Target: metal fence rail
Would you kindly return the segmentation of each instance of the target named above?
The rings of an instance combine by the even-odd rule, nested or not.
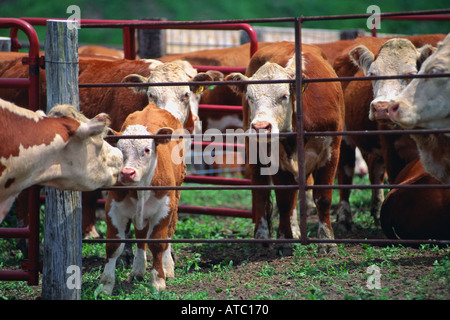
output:
[[[202,242],[259,243],[269,242],[274,243],[365,243],[378,245],[393,244],[449,244],[450,240],[419,240],[349,239],[335,239],[331,240],[313,239],[307,236],[306,227],[306,190],[317,188],[337,189],[342,188],[362,189],[385,188],[410,188],[414,186],[396,185],[370,185],[366,186],[356,185],[312,186],[306,184],[305,177],[299,174],[297,185],[287,185],[275,186],[269,185],[259,186],[250,184],[248,180],[236,181],[228,180],[229,185],[165,187],[158,187],[138,188],[143,189],[167,188],[185,190],[204,190],[208,189],[231,190],[270,189],[298,189],[300,201],[300,219],[301,239],[223,239],[219,240],[191,239],[129,239],[125,240],[97,239],[84,240],[83,243],[94,243],[118,241],[123,242],[161,242],[198,243]],[[301,30],[304,23],[311,21],[346,19],[366,19],[372,15],[369,14],[356,15],[324,16],[286,18],[208,21],[192,21],[176,22],[154,21],[150,22],[136,21],[106,21],[95,20],[82,22],[81,26],[86,28],[103,27],[121,28],[124,33],[124,48],[128,58],[135,58],[134,35],[136,28],[198,28],[216,26],[213,28],[221,28],[226,25],[257,23],[291,22],[295,26],[296,76],[295,83],[297,88],[301,88],[304,82],[327,81],[345,81],[364,80],[369,81],[375,79],[366,77],[329,79],[302,79],[302,73],[300,60],[302,39]],[[358,132],[305,132],[303,126],[302,93],[299,89],[296,109],[297,107],[297,126],[296,131],[298,148],[299,172],[303,172],[303,145],[304,137],[311,135],[392,134],[393,132],[366,131]],[[440,15],[450,13],[450,9],[444,10],[433,10],[414,12],[381,13],[382,18],[407,16]],[[33,53],[29,58],[30,67],[38,68],[39,64],[37,36],[32,35],[29,42],[33,44]],[[45,19],[26,18],[17,22],[16,28],[30,30],[30,24],[45,25]],[[37,284],[36,272],[33,279],[30,279],[30,275],[5,276],[0,270],[0,280],[28,280],[30,284]],[[28,270],[38,270],[37,255],[28,260]],[[98,86],[124,86],[124,84],[84,84],[79,87]],[[0,27],[11,27],[9,19],[0,19]],[[38,249],[39,239],[34,237],[29,243],[34,249]],[[427,188],[449,188],[450,185],[428,185]],[[23,231],[13,230],[12,235],[17,236],[24,236]],[[233,82],[210,82],[216,85],[223,85],[229,84]],[[0,85],[12,86],[12,84],[0,79]],[[245,212],[236,211],[234,216],[246,216]],[[395,131],[395,134],[410,134],[411,131]],[[117,186],[103,189],[108,190],[126,188]],[[33,207],[38,208],[38,201],[32,200]],[[38,222],[38,210],[33,219]],[[215,214],[221,215],[220,209],[216,209]],[[4,231],[0,231],[0,236],[7,236]],[[37,106],[30,101],[30,107]],[[425,187],[417,185],[413,188]],[[29,229],[37,227],[30,225]],[[222,183],[226,180],[214,182]],[[446,15],[446,21],[450,16]],[[256,46],[252,50],[256,51]],[[178,85],[173,83],[169,85]],[[201,208],[193,208],[197,210]]]

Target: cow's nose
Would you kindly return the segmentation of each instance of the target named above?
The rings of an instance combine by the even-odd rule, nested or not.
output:
[[[399,110],[400,104],[395,102],[391,103],[390,103],[388,107],[388,114],[391,119],[395,119],[397,118],[399,114]]]
[[[261,133],[270,133],[271,131],[272,126],[270,122],[264,121],[260,122],[256,122],[252,124],[252,127],[256,132]]]
[[[371,104],[371,109],[373,116],[375,120],[387,120],[389,119],[388,108],[388,102],[384,101],[381,101]]]
[[[134,180],[136,176],[136,171],[133,169],[129,168],[125,168],[121,171],[120,176],[120,178],[122,182],[128,183],[130,182],[134,182]]]

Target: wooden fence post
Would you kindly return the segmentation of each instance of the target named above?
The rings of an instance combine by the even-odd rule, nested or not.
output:
[[[50,300],[79,300],[81,296],[81,263],[82,241],[81,218],[81,192],[68,192],[46,187],[44,238],[42,298]],[[67,103],[72,105],[79,110],[78,67],[78,30],[74,26],[72,21],[55,21],[48,20],[47,25],[45,48],[45,60],[47,84],[47,113],[54,105]]]

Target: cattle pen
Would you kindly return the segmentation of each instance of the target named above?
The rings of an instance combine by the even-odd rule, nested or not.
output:
[[[123,240],[103,239],[85,239],[83,243],[125,242],[132,243],[144,242],[193,243],[298,243],[305,245],[312,243],[359,243],[379,245],[394,244],[429,244],[446,245],[450,244],[450,239],[445,240],[339,239],[325,240],[308,237],[306,226],[306,191],[323,188],[328,189],[364,189],[421,188],[450,188],[450,185],[404,185],[400,184],[362,185],[308,185],[305,177],[300,174],[297,185],[252,185],[248,179],[242,179],[215,177],[187,176],[184,182],[205,183],[209,186],[190,186],[170,187],[179,190],[248,190],[279,189],[286,190],[297,189],[299,193],[300,224],[301,234],[300,239],[130,239]],[[370,15],[317,16],[288,18],[215,21],[191,21],[187,22],[155,21],[81,20],[81,28],[113,28],[122,30],[125,58],[136,59],[135,34],[138,29],[240,29],[248,33],[251,43],[250,56],[257,50],[257,39],[256,34],[250,24],[257,23],[292,23],[295,31],[296,57],[301,57],[302,31],[303,25],[311,21],[346,19],[368,19]],[[34,187],[29,197],[29,226],[25,228],[0,228],[0,237],[9,238],[29,238],[28,261],[23,264],[23,271],[0,271],[0,280],[25,280],[31,285],[37,285],[41,268],[39,260],[39,189]],[[30,65],[30,78],[26,80],[8,79],[0,79],[0,87],[29,87],[30,109],[35,110],[39,109],[39,97],[36,92],[39,81],[39,68],[42,64],[42,57],[39,57],[39,48],[37,36],[32,25],[45,26],[47,19],[28,18],[16,19],[8,19],[0,18],[0,28],[11,28],[11,36],[14,50],[18,50],[17,37],[17,31],[22,30],[30,40],[29,57],[24,59],[24,64]],[[299,99],[296,100],[297,116],[297,132],[280,134],[280,136],[297,136],[299,172],[304,172],[303,150],[305,137],[311,136],[356,135],[382,135],[399,134],[398,130],[370,131],[316,132],[305,132],[303,126],[302,91],[298,90]],[[381,13],[381,19],[404,19],[419,20],[423,19],[450,20],[450,10],[432,10],[428,11],[385,13]],[[349,81],[360,80],[364,81],[394,79],[400,78],[399,76],[379,77],[343,77],[335,79],[303,79],[300,58],[296,62],[296,76],[294,80],[281,81],[295,84],[298,89],[306,83],[334,81]],[[179,212],[249,218],[253,218],[252,211],[221,208],[210,208],[179,206]],[[105,87],[126,87],[131,85],[120,83],[97,84],[93,83],[79,84],[80,88]],[[403,130],[402,134],[450,133],[450,129],[443,130]],[[198,83],[205,85],[229,85],[236,83],[232,81],[213,81]],[[200,106],[200,110],[211,110],[215,108],[221,112],[226,112],[228,106]],[[185,83],[158,83],[154,84],[144,84],[141,86],[174,86],[185,85]],[[430,77],[448,77],[449,73],[440,75],[405,76],[401,78]],[[141,187],[140,190],[153,190],[164,189],[168,187]],[[195,66],[199,71],[215,69],[207,66]],[[218,70],[224,72],[233,72],[238,69],[218,68]],[[119,190],[125,187],[114,186],[103,190]],[[182,136],[195,140],[196,134]],[[131,138],[153,138],[151,136]],[[247,137],[252,134],[241,134]],[[118,139],[112,136],[107,139]]]

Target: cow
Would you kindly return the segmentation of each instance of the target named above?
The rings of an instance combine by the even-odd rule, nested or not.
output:
[[[94,45],[86,45],[78,48],[78,51],[79,55],[92,55],[96,56],[103,57],[103,56],[116,58],[120,59],[124,59],[124,54],[123,50],[119,50],[117,49]]]
[[[395,188],[388,193],[385,200],[382,205],[380,215],[381,226],[384,233],[389,239],[437,239],[441,240],[450,239],[450,189],[419,188],[415,189]],[[438,185],[441,183],[424,170],[420,159],[416,159],[408,164],[399,174],[394,182],[395,184],[404,185]]]
[[[418,154],[413,142],[408,136],[400,135],[371,135],[367,136],[361,135],[344,137],[342,142],[338,172],[338,184],[351,184],[353,176],[354,158],[354,152],[355,146],[359,148],[368,165],[369,177],[371,184],[383,184],[385,177],[392,183],[396,176],[407,163],[417,158]],[[376,122],[369,119],[370,104],[374,98],[372,81],[343,81],[342,85],[344,92],[346,111],[345,130],[350,131],[356,131],[386,129],[392,129],[389,123],[380,120]],[[380,48],[388,41],[392,39],[365,37],[356,40],[335,59],[334,67],[339,77],[359,77],[365,75],[359,64],[357,55],[351,56],[350,52],[356,48],[365,47],[375,59],[379,59]],[[337,211],[338,226],[346,230],[352,228],[352,220],[349,200],[350,190],[342,189],[340,193],[340,201]],[[383,189],[373,189],[372,194],[371,214],[377,226],[379,223],[379,212],[384,199]],[[446,35],[423,35],[417,36],[405,37],[416,46],[421,47],[427,44],[434,45]],[[362,52],[358,48],[354,53]],[[390,59],[396,59],[393,55]]]
[[[427,79],[413,79],[406,87],[396,98],[389,102],[388,109],[389,118],[396,124],[405,129],[421,128],[432,129],[446,129],[450,128],[450,113],[448,105],[448,99],[450,99],[450,84],[447,78],[429,78]],[[450,184],[450,141],[449,134],[413,134],[411,136],[416,143],[419,151],[421,161],[424,169],[440,182]],[[418,74],[429,74],[450,73],[450,35],[447,35],[435,52],[423,63]]]
[[[102,139],[106,134],[109,121],[107,114],[99,114],[90,121],[78,112],[70,105],[56,105],[47,116],[41,111],[34,112],[17,106],[0,98],[0,138],[1,142],[0,150],[0,221],[4,218],[18,194],[23,190],[35,184],[50,186],[66,190],[88,191],[115,184],[122,166],[122,153]]]
[[[244,130],[251,129],[262,134],[266,133],[275,134],[283,132],[295,132],[297,119],[295,105],[297,94],[294,87],[286,82],[275,84],[234,84],[232,88],[243,95],[243,110]],[[339,131],[343,129],[344,119],[344,102],[341,86],[337,81],[327,83],[310,83],[303,94],[304,127],[306,131]],[[295,75],[295,44],[291,42],[281,42],[261,48],[252,58],[247,68],[246,75],[234,72],[224,79],[233,81],[252,80],[274,80],[293,79]],[[340,136],[308,137],[305,141],[304,155],[305,161],[305,172],[300,173],[308,177],[312,172],[315,184],[333,185],[339,154]],[[264,175],[262,171],[264,165],[260,162],[255,164],[247,162],[250,170],[252,185],[269,185],[271,180],[274,184],[295,184],[298,178],[297,145],[295,135],[278,139],[267,136],[267,143],[279,143],[279,169],[274,173]],[[300,238],[296,207],[297,190],[275,190],[280,220],[277,238]],[[302,44],[302,76],[310,78],[337,78],[336,74],[324,57],[320,49],[310,45]],[[270,190],[252,190],[255,227],[254,234],[255,238],[268,239],[271,233],[271,215]],[[334,235],[330,219],[331,189],[313,189],[313,195],[319,215],[319,227],[318,234],[320,239],[333,239]],[[320,252],[337,253],[335,244],[320,245]]]
[[[173,236],[177,221],[177,208],[180,196],[180,190],[113,190],[108,192],[105,208],[107,227],[107,238],[112,239],[124,239],[127,226],[130,220],[134,225],[136,238],[145,239],[169,239]],[[116,146],[124,153],[124,165],[118,180],[118,185],[143,187],[154,186],[165,186],[174,187],[182,185],[185,173],[184,156],[182,145],[182,139],[174,140],[162,136],[152,139],[120,139]],[[128,116],[119,132],[120,136],[133,135],[164,135],[183,132],[183,126],[179,120],[167,111],[159,108],[151,102],[147,107]],[[171,254],[171,246],[167,243],[149,243],[153,258],[153,268],[151,272],[151,284],[158,290],[164,290],[166,277],[174,277],[174,264]],[[114,287],[115,269],[116,261],[123,251],[124,244],[114,243],[106,243],[106,250],[107,260],[100,282],[104,293],[111,294]],[[143,279],[145,273],[146,265],[146,243],[138,243],[131,273],[131,278]]]
[[[196,132],[200,133],[200,129],[198,119],[198,106],[204,87],[196,85],[194,86],[184,85],[186,86],[168,86],[160,87],[156,86],[142,87],[131,87],[137,93],[143,92],[147,94],[149,101],[154,103],[163,109],[167,110],[180,120],[190,132]],[[197,73],[190,63],[184,60],[177,60],[164,63],[155,61],[155,65],[149,77],[145,77],[137,74],[129,74],[121,82],[136,83],[154,83],[177,82],[204,81],[211,81],[215,80],[216,74],[211,72],[203,73]]]

